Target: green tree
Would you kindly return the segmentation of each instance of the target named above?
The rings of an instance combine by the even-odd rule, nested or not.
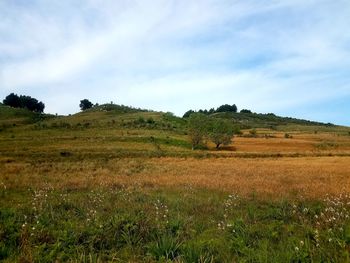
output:
[[[93,107],[93,103],[91,103],[88,99],[84,99],[80,101],[80,105],[79,105],[82,111],[89,109]]]
[[[192,150],[193,150],[202,142],[204,137],[206,134],[207,130],[208,118],[206,115],[199,113],[192,113],[188,118],[188,133],[192,146]]]
[[[209,123],[208,128],[208,136],[211,141],[215,144],[217,149],[222,145],[229,145],[232,141],[233,136],[235,132],[237,132],[235,128],[231,122],[227,120],[215,118],[212,118]]]
[[[234,103],[232,106],[227,104],[223,104],[225,105],[222,105],[216,109],[216,112],[237,112],[237,107]]]
[[[5,105],[16,108],[25,108],[31,111],[36,112],[42,113],[44,110],[45,106],[43,102],[40,102],[36,99],[29,96],[23,95],[18,96],[17,94],[11,93],[3,100],[4,105]]]
[[[244,113],[251,114],[252,113],[251,110],[246,109],[242,109],[240,112],[240,113]]]
[[[192,114],[196,112],[192,110],[189,110],[186,112],[185,113],[183,116],[183,118],[187,118]]]
[[[7,96],[6,97],[3,101],[3,104],[11,107],[20,108],[21,106],[21,104],[19,96],[16,94],[12,93]]]

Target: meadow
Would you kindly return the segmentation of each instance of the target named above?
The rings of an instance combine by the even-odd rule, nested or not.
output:
[[[350,262],[350,129],[346,127],[291,123],[259,128],[242,130],[242,134],[234,136],[233,143],[218,150],[209,141],[199,149],[192,152],[186,131],[186,121],[171,114],[118,107],[105,106],[70,116],[47,116],[43,118],[21,113],[4,114],[0,122],[0,261],[7,262]]]

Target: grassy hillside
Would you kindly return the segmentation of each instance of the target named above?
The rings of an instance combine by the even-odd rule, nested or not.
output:
[[[186,119],[177,117],[170,113],[154,112],[154,111],[113,104],[106,104],[94,107],[90,109],[73,115],[56,117],[52,115],[31,112],[25,109],[13,108],[0,104],[0,127],[9,127],[24,124],[31,124],[36,123],[45,127],[53,126],[53,128],[61,127],[88,126],[103,126],[117,124],[121,126],[130,127],[176,130],[183,133],[186,125]],[[304,130],[313,131],[317,130],[326,131],[337,131],[342,130],[347,131],[347,128],[327,123],[323,123],[286,117],[281,117],[273,114],[245,113],[223,112],[210,115],[217,118],[222,118],[231,120],[242,129],[261,128],[284,131],[289,130]]]
[[[49,116],[42,118],[30,112],[0,106],[1,120],[7,123],[0,132],[0,262],[225,262],[349,262],[350,250],[350,141],[350,128],[309,123],[275,121],[273,129],[259,118],[251,119],[249,124],[256,124],[255,129],[243,129],[241,136],[235,136],[231,145],[217,149],[209,141],[200,149],[192,152],[186,129],[187,120],[168,113],[157,112],[116,105],[103,105],[69,116]],[[230,118],[239,124],[243,115],[217,114],[216,117]]]
[[[327,122],[327,124],[323,123],[305,120],[287,117],[278,116],[272,113],[265,114],[253,113],[241,113],[227,112],[225,113],[218,113],[212,114],[217,117],[231,119],[242,126],[242,128],[267,128],[276,129],[280,126],[290,125],[311,126],[327,127],[331,127],[336,126]]]
[[[32,112],[26,109],[16,108],[14,108],[0,104],[0,128],[4,129],[5,128],[12,127],[18,125],[30,124],[47,119],[52,117],[52,115],[44,114],[43,114]]]
[[[269,128],[257,128],[253,137],[250,130],[242,130],[242,135],[235,137],[232,144],[217,151],[209,141],[198,151],[192,151],[187,132],[187,120],[177,117],[170,113],[166,113],[142,110],[124,106],[107,104],[103,105],[69,116],[54,116],[42,117],[27,111],[4,107],[2,114],[7,122],[7,128],[2,133],[3,141],[0,140],[0,146],[8,155],[35,156],[44,158],[48,155],[59,157],[67,153],[72,158],[97,158],[107,155],[117,157],[168,156],[194,156],[198,157],[213,156],[238,156],[245,157],[254,156],[258,157],[281,156],[297,156],[301,155],[314,156],[321,156],[330,154],[337,155],[350,155],[350,143],[349,128],[336,126],[313,125],[311,126],[289,123]],[[232,118],[241,114],[218,114],[214,117]],[[12,140],[12,145],[8,145],[8,140]],[[17,123],[19,117],[22,121]],[[23,125],[26,121],[29,125]],[[16,150],[12,150],[14,145]]]

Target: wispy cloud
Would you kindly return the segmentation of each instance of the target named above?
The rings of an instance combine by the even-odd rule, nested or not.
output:
[[[317,113],[321,104],[350,96],[350,32],[348,28],[350,21],[350,3],[346,0],[333,1],[329,0],[275,0],[271,1],[243,0],[232,1],[196,0],[112,1],[83,0],[71,1],[18,0],[0,2],[0,94],[3,98],[10,92],[33,94],[47,103],[47,112],[71,113],[78,110],[79,100],[86,97],[99,102],[116,101],[120,103],[173,112],[180,115],[189,108],[193,109],[214,107],[224,103],[235,103],[239,106],[257,111],[290,114],[293,108],[298,107],[298,116],[330,121],[328,112],[323,119]],[[333,117],[343,123],[350,124],[348,119]],[[63,98],[64,104],[56,102],[57,95]],[[313,115],[309,104],[315,105]],[[350,115],[350,108],[345,108],[346,114]]]

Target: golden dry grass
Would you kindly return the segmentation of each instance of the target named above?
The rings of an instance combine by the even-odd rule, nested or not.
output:
[[[263,138],[261,133],[259,138],[252,138],[238,137],[234,138],[234,144],[233,144],[238,152],[248,152],[271,153],[299,153],[308,154],[317,152],[330,151],[334,153],[350,153],[350,136],[340,136],[335,133],[322,133],[318,134],[304,133],[288,133],[293,138],[284,138],[284,133],[270,133],[275,137],[271,138]],[[324,143],[326,147],[322,147]]]
[[[0,137],[0,183],[11,189],[39,188],[48,184],[55,188],[64,189],[85,189],[123,185],[137,187],[181,187],[189,185],[195,187],[241,193],[246,196],[256,193],[257,195],[276,198],[289,197],[301,194],[311,198],[319,198],[327,194],[336,194],[350,191],[350,136],[346,134],[340,135],[335,132],[290,132],[291,138],[285,138],[285,133],[269,130],[258,130],[258,138],[235,137],[231,146],[217,151],[214,145],[208,143],[209,150],[197,150],[194,154],[210,154],[228,158],[185,159],[180,156],[193,156],[190,147],[186,147],[164,143],[159,146],[149,138],[170,138],[182,141],[189,140],[185,134],[148,129],[116,129],[107,127],[101,128],[97,127],[83,130],[57,129],[41,130],[18,128],[15,133],[3,133]],[[159,148],[179,158],[147,158],[147,153],[156,152]],[[271,158],[277,156],[300,156],[296,158]],[[264,158],[234,158],[231,156],[246,157],[266,157]],[[68,158],[59,155],[63,152],[69,152]],[[272,134],[272,137],[265,138],[264,134]],[[135,158],[124,158],[131,156],[144,156]],[[332,157],[311,157],[333,155]],[[81,119],[86,118],[81,113]]]
[[[10,188],[24,189],[30,187],[39,188],[47,185],[61,189],[89,189],[97,187],[129,186],[136,187],[167,187],[171,188],[188,186],[234,192],[246,196],[256,193],[259,197],[278,198],[287,198],[299,195],[311,198],[321,198],[328,194],[337,194],[350,191],[350,157],[306,157],[302,158],[281,158],[277,159],[269,158],[252,159],[234,158],[205,159],[161,158],[114,159],[106,161],[58,162],[49,162],[37,164],[33,162],[9,161],[5,159],[0,160],[0,167],[1,171],[0,181]]]

